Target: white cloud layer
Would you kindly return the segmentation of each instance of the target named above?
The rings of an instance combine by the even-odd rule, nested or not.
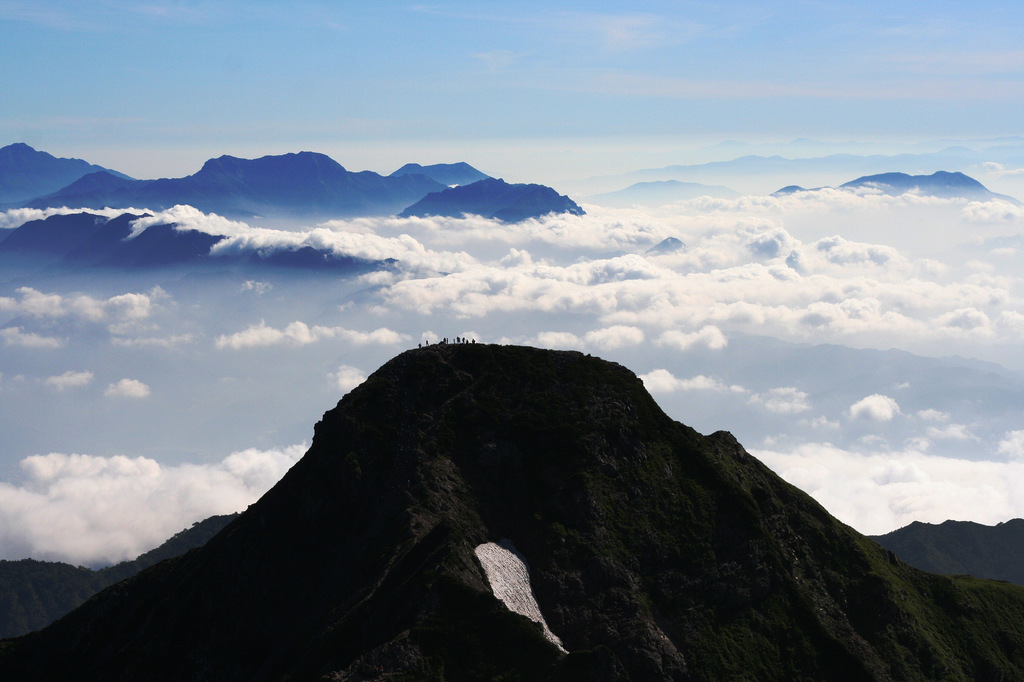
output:
[[[20,463],[29,480],[22,486],[0,483],[0,558],[14,559],[29,556],[41,559],[65,561],[76,564],[104,564],[132,558],[155,547],[192,522],[216,515],[243,510],[273,485],[304,454],[305,444],[277,450],[248,449],[232,453],[217,464],[165,466],[150,458],[118,456],[110,457],[54,453],[28,457]]]
[[[970,461],[963,459],[931,456],[916,450],[869,454],[851,452],[826,443],[807,443],[787,452],[767,450],[750,450],[753,454],[785,479],[813,496],[833,515],[862,533],[883,534],[917,521],[939,523],[948,520],[969,520],[989,525],[1024,516],[1024,462]]]
[[[144,319],[151,314],[154,298],[160,298],[166,294],[158,287],[147,294],[137,293],[125,293],[105,299],[99,299],[83,294],[67,296],[51,293],[44,293],[28,286],[16,289],[19,298],[7,297],[0,297],[0,312],[9,312],[39,319],[46,318],[51,319],[73,317],[90,321],[99,321],[111,319],[122,321],[130,321]]]

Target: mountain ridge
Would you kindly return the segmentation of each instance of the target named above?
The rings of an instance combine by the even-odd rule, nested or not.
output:
[[[967,574],[980,578],[1003,580],[1024,586],[1024,519],[1016,518],[991,526],[974,522],[948,520],[940,524],[917,522],[883,535],[872,537],[880,544],[895,553],[910,564],[927,571],[939,574]]]
[[[178,204],[189,204],[201,210],[236,217],[286,214],[339,217],[396,212],[430,192],[440,190],[445,186],[423,175],[383,176],[369,171],[351,172],[326,155],[313,152],[294,153],[246,159],[225,155],[207,160],[199,171],[189,176],[127,182],[117,185],[107,180],[98,183],[92,194],[76,186],[68,187],[54,193],[25,202],[25,206],[32,208],[68,205],[85,208],[126,208],[140,206],[153,210],[163,210]]]
[[[387,176],[370,171],[352,172],[322,153],[306,151],[248,159],[225,155],[207,160],[197,173],[184,177],[138,180],[95,166],[85,167],[61,185],[44,194],[35,193],[13,205],[30,208],[70,207],[95,210],[106,208],[142,208],[159,211],[182,203],[206,212],[247,219],[255,217],[342,218],[376,215],[406,214],[426,200],[429,206],[441,205],[429,195],[494,179],[464,162],[428,165],[408,163]],[[472,212],[510,222],[553,212],[581,212],[573,201],[542,185],[506,185],[499,192],[492,183],[484,193],[478,186],[470,200]],[[460,191],[441,200],[466,202],[469,195]],[[0,191],[4,186],[3,167],[0,163]]]

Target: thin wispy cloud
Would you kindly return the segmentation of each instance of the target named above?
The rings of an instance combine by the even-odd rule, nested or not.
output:
[[[25,348],[38,349],[55,349],[63,347],[68,340],[61,338],[44,336],[36,333],[24,331],[21,327],[14,326],[0,329],[0,336],[8,346],[17,346]]]
[[[238,349],[285,344],[301,346],[329,339],[337,339],[353,345],[395,345],[409,341],[408,336],[386,328],[380,328],[367,332],[352,330],[340,327],[310,326],[300,321],[293,322],[280,329],[269,326],[263,321],[242,331],[218,337],[215,342],[217,348]]]
[[[63,391],[71,389],[84,387],[90,384],[94,377],[94,373],[87,371],[80,371],[70,370],[58,375],[49,377],[43,382],[48,386],[58,391]]]

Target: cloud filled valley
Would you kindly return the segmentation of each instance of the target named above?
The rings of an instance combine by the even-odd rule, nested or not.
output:
[[[705,433],[725,429],[785,478],[811,493],[841,520],[866,533],[882,533],[916,520],[938,522],[950,517],[992,523],[1024,514],[1024,501],[1015,492],[1024,455],[1024,363],[1020,361],[1024,313],[1019,263],[1024,212],[1012,203],[830,189],[779,196],[703,197],[645,210],[584,205],[587,215],[556,215],[514,223],[476,218],[368,218],[288,225],[232,220],[181,205],[132,222],[133,239],[156,226],[221,237],[209,251],[220,262],[147,268],[33,268],[5,260],[0,305],[0,558],[37,557],[96,564],[128,558],[195,520],[243,508],[267,489],[300,454],[321,414],[385,360],[418,343],[462,336],[484,342],[576,349],[619,362],[637,373],[670,416]],[[353,272],[260,267],[229,257],[306,249],[374,264]],[[0,215],[0,228],[74,211],[16,209]],[[124,212],[89,211],[105,219]]]

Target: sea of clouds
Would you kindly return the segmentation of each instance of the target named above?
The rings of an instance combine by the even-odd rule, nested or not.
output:
[[[939,522],[951,517],[993,523],[1024,514],[1024,501],[1015,492],[1024,455],[1022,331],[1024,316],[1019,263],[1024,210],[1008,201],[984,202],[824,190],[777,197],[703,198],[655,208],[611,209],[586,204],[587,216],[554,216],[510,224],[476,218],[370,218],[273,228],[178,207],[138,220],[135,233],[160,223],[226,236],[215,252],[263,252],[307,246],[387,264],[360,276],[241,271],[70,272],[0,281],[0,558],[47,558],[94,564],[130,558],[202,517],[242,509],[270,487],[301,454],[320,415],[388,358],[423,341],[462,335],[486,342],[578,349],[622,363],[637,373],[669,415],[704,432],[729,429],[759,458],[861,532],[884,533],[915,520]],[[13,227],[57,211],[0,212],[0,226]],[[686,244],[674,252],[648,251],[669,237]]]

